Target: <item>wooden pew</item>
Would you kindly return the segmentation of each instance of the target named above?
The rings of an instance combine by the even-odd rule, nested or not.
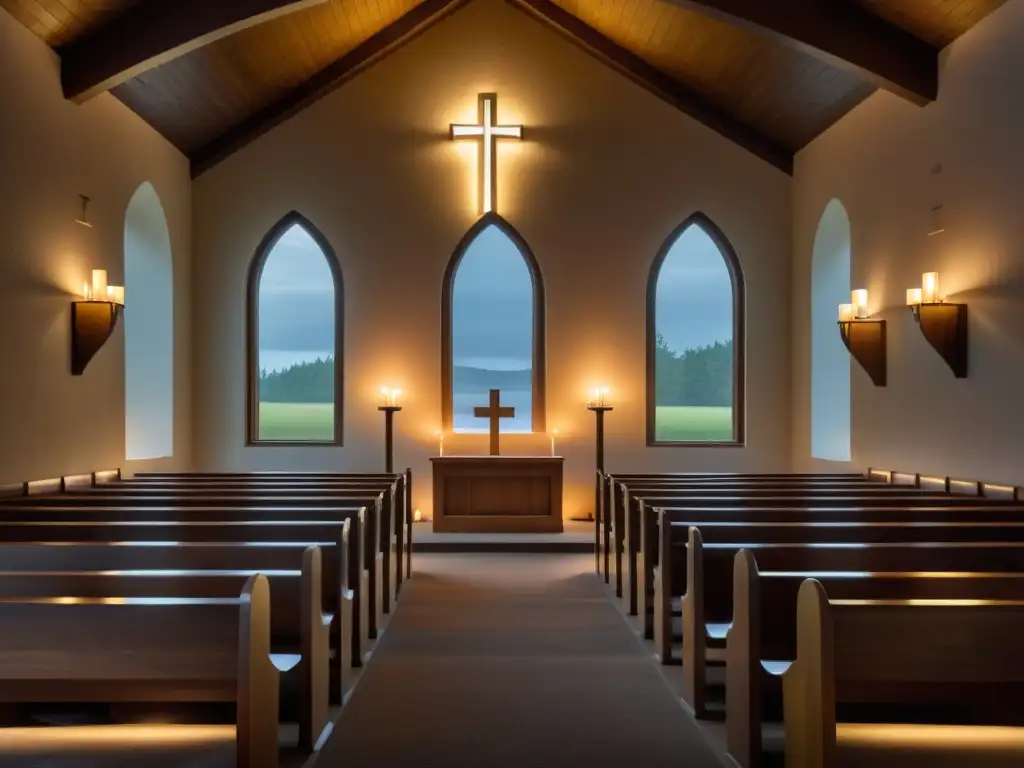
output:
[[[599,573],[603,573],[606,583],[611,582],[609,542],[616,499],[621,497],[620,484],[627,483],[632,485],[677,484],[687,483],[694,484],[717,483],[732,481],[753,484],[770,484],[797,481],[844,482],[854,484],[866,482],[865,476],[856,474],[742,474],[701,473],[607,474],[597,470],[597,484],[595,524],[596,566]]]
[[[682,499],[701,497],[716,500],[725,496],[753,497],[791,497],[814,492],[820,495],[850,498],[855,496],[869,498],[910,495],[913,490],[852,481],[838,482],[817,479],[780,481],[773,480],[750,482],[743,480],[710,484],[692,485],[673,483],[633,484],[617,481],[616,490],[612,497],[608,539],[610,548],[609,566],[616,588],[616,596],[628,598],[629,593],[623,590],[623,578],[630,578],[630,573],[621,569],[633,565],[632,558],[639,549],[639,543],[642,538],[639,501],[650,499],[679,499],[675,505],[682,505]],[[629,604],[630,613],[635,613],[635,605]],[[629,559],[623,564],[623,555]]]
[[[278,520],[282,519],[343,520],[357,514],[359,509],[366,509],[360,529],[363,541],[361,561],[365,574],[351,586],[367,596],[364,626],[370,638],[375,638],[384,621],[383,578],[385,560],[377,533],[383,495],[354,492],[340,492],[329,496],[314,495],[303,497],[254,494],[244,495],[163,494],[159,496],[127,494],[64,494],[0,503],[0,521],[40,519],[53,522],[68,521],[125,521]],[[357,604],[363,604],[362,596],[357,596]]]
[[[778,697],[778,678],[764,672],[777,671],[794,658],[796,651],[797,593],[806,578],[816,578],[835,598],[863,600],[1017,600],[1024,592],[1024,572],[1008,572],[916,570],[911,571],[869,570],[862,572],[818,572],[814,570],[775,572],[764,569],[750,550],[741,550],[734,558],[731,609],[724,658],[726,665],[726,717],[729,754],[744,768],[759,766],[762,753],[761,731],[764,704]],[[701,678],[693,687],[687,673],[687,697],[696,696],[697,705],[703,710],[705,699]],[[704,590],[708,595],[727,591],[724,585],[706,586]],[[953,557],[950,569],[970,564]],[[699,631],[693,639],[701,647],[703,640]],[[726,606],[720,605],[708,609],[721,612]],[[695,674],[703,674],[702,660]],[[894,555],[891,560],[898,565],[900,556]],[[885,558],[873,558],[886,566]],[[686,650],[686,664],[692,655]]]
[[[157,494],[184,490],[189,492],[216,491],[220,493],[257,491],[279,493],[294,490],[304,494],[365,489],[385,493],[378,532],[381,551],[385,554],[382,575],[383,613],[390,614],[392,603],[396,601],[403,578],[402,562],[406,552],[411,523],[404,522],[411,514],[406,506],[410,498],[405,485],[411,481],[411,469],[404,474],[369,474],[365,475],[278,473],[269,476],[265,473],[251,474],[236,473],[159,475],[144,474],[125,481],[111,484],[100,490],[107,492],[119,490]]]
[[[197,508],[171,509],[91,508],[83,510],[61,508],[41,516],[38,509],[4,508],[5,516],[0,516],[0,542],[162,542],[176,550],[181,542],[213,542],[279,545],[284,542],[321,546],[324,560],[324,596],[326,609],[337,617],[332,626],[332,647],[339,662],[347,661],[360,667],[369,642],[370,615],[375,612],[364,565],[365,537],[360,535],[365,519],[365,508],[345,510],[345,514],[323,514],[320,521],[280,519],[288,515],[272,508],[202,510]],[[263,547],[263,553],[272,555],[273,546]],[[260,555],[261,547],[253,546],[253,557]],[[249,567],[267,567],[251,560]],[[216,553],[216,548],[208,547],[205,552]]]
[[[629,598],[632,592],[638,614],[643,618],[649,614],[649,601],[653,596],[653,571],[658,562],[658,521],[662,515],[670,521],[693,523],[758,521],[765,522],[901,522],[905,523],[962,521],[1015,522],[1023,519],[1024,505],[1007,502],[989,502],[970,498],[925,494],[927,495],[869,496],[858,498],[835,498],[824,496],[752,497],[737,497],[725,502],[721,499],[662,497],[635,499],[636,521],[619,555],[621,592]],[[645,636],[650,640],[653,627],[645,618]],[[640,544],[634,544],[638,533]]]
[[[795,660],[781,671],[786,732],[786,768],[836,768],[843,743],[837,736],[837,706],[849,703],[898,704],[928,701],[982,706],[991,701],[1016,701],[1024,681],[1024,664],[1019,650],[1024,626],[1024,601],[928,601],[911,604],[903,600],[831,600],[821,584],[810,578],[799,588]],[[961,765],[978,764],[965,749],[955,753]],[[900,751],[893,749],[894,764],[901,764]]]
[[[278,709],[279,673],[270,652],[270,599],[267,578],[257,575],[250,578],[238,598],[151,601],[88,599],[71,603],[52,598],[0,602],[0,704],[22,704],[38,702],[223,702],[236,704],[236,765],[240,768],[276,768],[278,764]]]
[[[323,479],[330,480],[336,478],[367,480],[392,476],[384,473],[291,472],[287,471],[259,471],[255,472],[206,472],[172,473],[150,472],[136,474],[133,479],[143,481],[170,479],[185,477],[195,480],[203,480],[216,481],[222,478],[234,478],[276,481],[293,480],[308,480],[313,481]],[[401,489],[404,495],[399,512],[399,518],[403,523],[404,533],[402,537],[403,548],[406,560],[405,572],[399,569],[397,590],[400,590],[402,580],[411,576],[411,557],[413,513],[412,506],[412,470],[408,467],[404,472],[395,474],[401,481]]]
[[[312,752],[327,726],[328,703],[341,704],[342,679],[336,681],[338,692],[331,702],[330,625],[338,616],[323,611],[322,587],[324,580],[320,549],[313,545],[304,549],[275,547],[272,557],[254,569],[249,545],[208,548],[185,547],[159,548],[66,543],[59,545],[0,545],[0,600],[43,598],[79,599],[84,598],[224,598],[238,595],[248,578],[261,572],[270,582],[271,652],[280,660],[287,659],[287,665],[278,662],[287,699],[293,706],[299,725],[299,749]],[[243,547],[247,551],[239,564],[237,555]],[[336,670],[348,674],[343,663]]]
[[[877,543],[908,544],[923,542],[950,543],[998,543],[983,550],[1001,549],[1014,544],[1024,547],[1024,518],[1019,522],[926,522],[909,526],[902,522],[786,522],[700,523],[699,527],[683,522],[672,522],[661,527],[659,565],[654,572],[654,591],[649,612],[656,652],[664,664],[677,662],[674,651],[675,641],[683,642],[686,657],[695,652],[688,649],[682,636],[685,626],[676,631],[674,617],[678,616],[682,626],[685,612],[688,608],[692,628],[700,625],[692,612],[707,615],[706,610],[694,608],[695,601],[703,599],[703,591],[694,581],[709,582],[704,570],[704,546],[710,544],[719,560],[723,557],[717,548],[742,540],[736,547],[781,544],[796,545],[858,543],[864,546]],[[724,589],[727,596],[732,572],[724,572],[720,561],[714,582],[720,597]],[[721,608],[717,614],[725,623],[729,610]],[[995,565],[986,562],[984,570],[993,570]],[[689,669],[694,669],[703,661],[696,661]]]

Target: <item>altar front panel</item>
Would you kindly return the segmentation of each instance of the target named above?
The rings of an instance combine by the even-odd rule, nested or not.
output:
[[[434,532],[559,532],[563,531],[562,508],[563,461],[560,457],[457,457],[433,458]]]

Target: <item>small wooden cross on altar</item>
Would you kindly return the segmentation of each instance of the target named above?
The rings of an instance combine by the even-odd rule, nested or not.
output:
[[[490,455],[495,456],[500,455],[499,448],[499,427],[501,418],[511,418],[515,416],[515,407],[500,406],[500,389],[490,389],[490,403],[488,407],[474,407],[474,416],[478,418],[488,418],[490,431]]]

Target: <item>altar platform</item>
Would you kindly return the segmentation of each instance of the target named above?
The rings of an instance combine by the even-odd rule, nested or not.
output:
[[[563,533],[435,533],[430,522],[414,523],[413,528],[413,552],[485,553],[594,553],[594,523],[565,520]]]

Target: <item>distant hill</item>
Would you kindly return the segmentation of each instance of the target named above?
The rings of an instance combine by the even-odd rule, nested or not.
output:
[[[491,370],[472,367],[455,366],[453,370],[453,387],[456,391],[461,390],[497,389],[510,390],[530,390],[532,385],[532,373],[531,369],[521,370]]]

